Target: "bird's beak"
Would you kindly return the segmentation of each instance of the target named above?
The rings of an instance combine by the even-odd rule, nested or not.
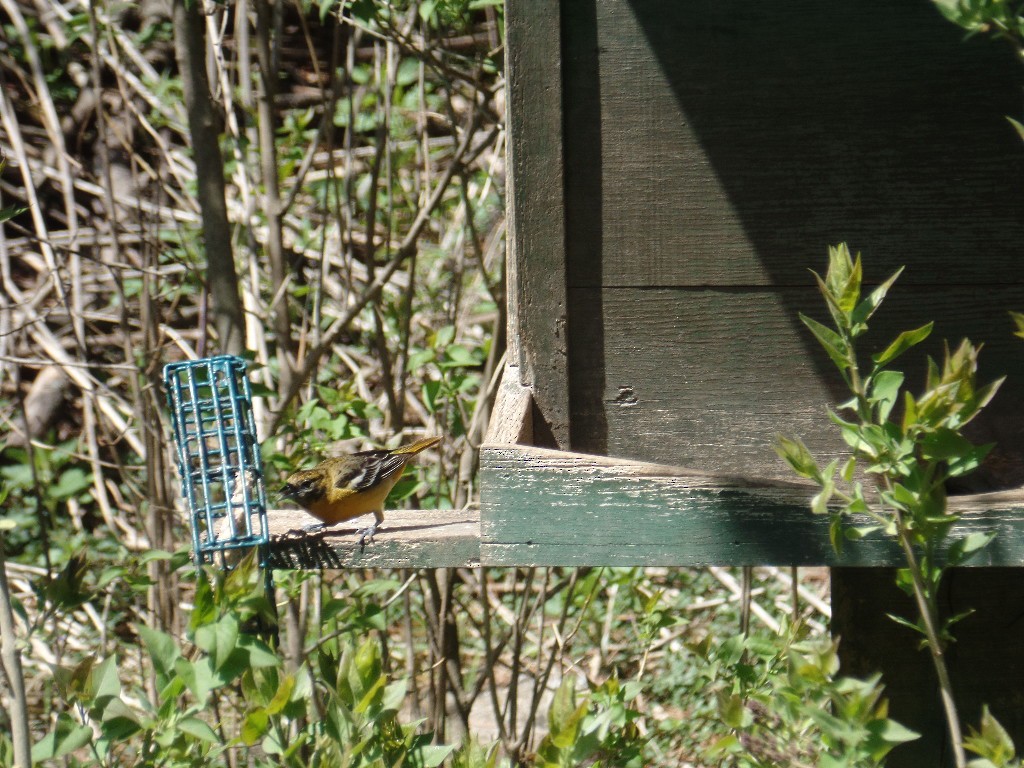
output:
[[[279,491],[279,496],[284,499],[292,499],[297,491],[296,487],[290,483],[287,483],[281,487]]]

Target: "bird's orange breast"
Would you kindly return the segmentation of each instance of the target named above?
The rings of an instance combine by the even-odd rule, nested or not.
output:
[[[398,477],[391,481],[382,483],[376,487],[360,492],[355,492],[349,489],[331,488],[327,496],[310,504],[307,511],[323,523],[330,525],[376,511],[383,511],[383,506],[387,496]]]

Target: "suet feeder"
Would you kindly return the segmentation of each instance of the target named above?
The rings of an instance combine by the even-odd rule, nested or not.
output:
[[[169,364],[164,369],[164,382],[172,419],[179,476],[191,527],[194,557],[197,564],[232,562],[231,552],[256,547],[261,548],[261,561],[265,562],[269,536],[265,489],[260,454],[252,408],[252,393],[246,373],[247,362],[238,356],[225,355]]]

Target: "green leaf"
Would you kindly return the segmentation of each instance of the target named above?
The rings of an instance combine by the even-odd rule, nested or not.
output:
[[[269,729],[270,721],[268,713],[263,709],[258,709],[247,714],[243,723],[240,735],[240,738],[243,744],[250,746],[254,745],[266,735]]]
[[[981,465],[991,450],[996,446],[993,442],[985,445],[973,446],[961,455],[950,459],[947,468],[947,475],[950,477],[959,477],[974,471]]]
[[[896,623],[911,629],[923,635],[926,634],[923,628],[919,624],[893,614],[886,613],[887,617]]]
[[[92,485],[92,476],[81,468],[73,467],[61,473],[59,481],[48,489],[48,493],[54,498],[63,500],[77,496]]]
[[[577,741],[579,734],[581,722],[588,708],[586,701],[576,705],[575,678],[571,675],[565,677],[556,692],[549,713],[549,737],[552,745],[559,749],[570,749]]]
[[[231,654],[236,649],[239,633],[238,619],[231,615],[226,615],[215,623],[202,626],[196,629],[194,639],[197,646],[211,654],[214,669],[220,669]]]
[[[282,711],[289,702],[295,688],[296,680],[295,675],[287,674],[283,678],[276,692],[266,708],[268,714],[273,715]]]
[[[93,732],[91,728],[77,723],[66,713],[61,712],[58,716],[54,729],[32,747],[31,756],[33,761],[55,760],[65,756],[86,745],[92,740]]]
[[[777,439],[775,446],[775,451],[798,475],[810,479],[816,479],[820,477],[821,473],[815,461],[806,446],[802,441],[788,438],[780,435]]]
[[[250,635],[241,635],[238,639],[237,647],[246,651],[248,655],[248,665],[253,668],[277,667],[282,663],[280,657],[265,643],[257,638]]]
[[[843,338],[836,332],[819,322],[801,313],[799,318],[805,324],[825,350],[834,363],[841,371],[845,371],[849,366],[850,362],[849,347]]]
[[[0,222],[7,221],[28,210],[28,207],[13,205],[0,209]]]
[[[833,460],[826,468],[822,474],[822,490],[811,499],[811,512],[819,515],[828,513],[828,506],[835,492],[835,487],[832,478],[836,468],[837,460]]]
[[[844,531],[841,517],[836,515],[831,518],[829,528],[829,537],[832,547],[836,554],[841,555],[843,551]]]
[[[860,302],[854,310],[851,317],[853,326],[859,330],[865,330],[867,321],[875,312],[882,303],[891,287],[905,268],[901,266],[898,270]]]
[[[856,457],[850,456],[844,464],[841,470],[840,475],[844,482],[848,483],[852,482],[856,469]]]
[[[200,706],[205,706],[211,692],[218,684],[218,678],[213,669],[211,657],[202,657],[193,662],[188,661],[182,657],[175,661],[175,671],[178,676],[185,684],[191,692]]]
[[[901,332],[893,342],[881,353],[872,357],[873,362],[879,367],[883,366],[894,360],[909,349],[925,340],[931,333],[934,325],[932,321],[925,325],[913,330]]]
[[[754,722],[752,714],[745,704],[744,699],[737,694],[731,694],[721,691],[718,696],[718,707],[719,715],[724,723],[732,728],[741,729],[748,727]]]
[[[890,371],[884,370],[877,373],[872,379],[871,392],[869,400],[875,407],[877,422],[886,422],[899,396],[900,389],[904,381],[904,374],[898,371]]]
[[[455,749],[457,745],[453,744],[449,745],[437,745],[423,744],[410,751],[411,763],[416,766],[422,766],[422,768],[435,768],[441,765]]]
[[[455,336],[455,327],[451,325],[447,325],[440,328],[435,332],[432,343],[435,348],[444,348],[451,344]]]
[[[963,743],[964,748],[988,760],[995,766],[1008,766],[1015,757],[1015,748],[1011,738],[1006,730],[990,712],[987,705],[983,705],[979,730],[971,726],[969,732]]]
[[[198,739],[211,743],[220,743],[220,738],[208,723],[196,717],[185,717],[176,723],[177,729],[183,733],[190,735]]]
[[[1013,334],[1019,338],[1024,339],[1024,313],[1010,311],[1009,313],[1015,325],[1016,329]]]
[[[1024,141],[1024,124],[1018,121],[1011,117],[1007,116],[1006,118],[1016,130],[1020,138]]]
[[[989,545],[996,538],[996,532],[975,532],[956,540],[950,545],[947,554],[947,561],[949,566],[955,566],[962,565]]]
[[[115,656],[110,656],[92,669],[89,679],[90,692],[93,699],[101,699],[118,696],[121,692],[121,686],[118,674],[117,660]]]
[[[105,739],[112,741],[127,741],[138,733],[142,729],[142,725],[137,714],[123,701],[119,698],[114,698],[108,704],[103,712],[101,731]]]
[[[849,527],[845,529],[845,535],[847,539],[852,541],[859,540],[877,531],[882,530],[883,526],[879,524],[874,525],[858,526]]]
[[[158,674],[166,679],[173,673],[176,660],[180,657],[180,651],[173,637],[163,632],[148,627],[144,625],[136,625],[136,630],[142,639],[147,651]]]
[[[868,724],[867,728],[874,736],[890,745],[894,745],[909,742],[920,738],[920,734],[891,719],[886,718],[874,721]],[[882,754],[875,754],[875,758],[881,758]]]

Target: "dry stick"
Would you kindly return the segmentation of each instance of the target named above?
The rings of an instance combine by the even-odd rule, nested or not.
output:
[[[409,379],[407,369],[411,336],[413,301],[417,263],[415,251],[410,258],[408,284],[403,294],[399,318],[399,345],[396,368],[399,373],[398,391],[396,397],[397,401],[402,405],[407,401]],[[418,105],[419,111],[416,129],[422,140],[417,142],[416,147],[417,166],[422,171],[413,176],[417,202],[421,199],[424,189],[430,189],[431,167],[430,157],[426,142],[427,126],[424,69],[421,61],[418,68]],[[458,508],[464,504],[456,497],[453,504]]]
[[[114,198],[108,140],[108,127],[102,99],[102,83],[99,63],[96,57],[91,57],[91,85],[96,95],[95,112],[100,165],[104,190],[103,199],[107,232],[111,244],[103,248],[102,259],[106,265],[111,261],[107,249],[113,250],[113,262],[122,262],[117,222],[117,208]],[[83,401],[83,430],[86,435],[93,472],[93,486],[97,502],[110,518],[114,517],[100,461],[99,443],[96,433],[98,426],[95,392],[86,392]],[[133,362],[131,335],[128,328],[127,303],[116,268],[108,267],[119,294],[121,312],[120,321],[126,366]],[[128,376],[135,406],[132,411],[141,415],[147,451],[141,455],[148,467],[150,462],[151,432],[137,377]],[[95,47],[99,46],[99,32],[95,3],[89,3],[89,30]],[[154,535],[156,526],[149,525],[151,546],[161,547],[164,542]],[[76,289],[76,311],[81,314],[81,288]],[[158,575],[155,562],[150,569],[150,576],[158,582]],[[77,253],[72,251],[73,270],[79,270]],[[84,324],[80,323],[78,335],[84,339]],[[82,358],[88,358],[83,343]]]
[[[273,286],[284,286],[286,278],[282,226],[282,208],[278,178],[274,102],[276,87],[279,36],[272,33],[271,28],[274,19],[267,0],[253,0],[256,11],[257,56],[260,64],[260,88],[257,98],[259,120],[258,133],[264,194],[263,207],[268,226],[266,246]],[[291,388],[293,372],[291,323],[288,313],[287,292],[281,291],[269,307],[276,336],[280,383],[281,388],[287,390]]]
[[[53,287],[60,303],[67,308],[67,299],[64,288],[60,281],[55,254],[51,246],[47,227],[31,173],[30,165],[19,124],[0,68],[0,119],[10,143],[10,148],[19,166],[23,182],[26,201],[47,270],[53,282]]]
[[[3,537],[0,535],[0,661],[3,665],[5,675],[11,687],[12,701],[10,708],[10,719],[14,764],[14,768],[31,768],[29,719],[24,679],[13,614],[10,593],[6,573],[6,565],[3,550]]]
[[[561,658],[562,653],[555,654],[553,650],[548,656],[547,664],[543,672],[534,680],[534,688],[528,715],[520,739],[525,738],[524,747],[529,745],[533,732],[542,697],[545,692],[556,661]],[[558,629],[554,634],[556,643],[561,635],[568,617],[568,612],[571,605],[577,577],[579,573],[578,569],[573,569],[570,579],[559,620]],[[545,579],[544,602],[548,599],[547,578]],[[543,623],[543,608],[540,612],[540,619]],[[540,657],[542,647],[540,644],[537,652]]]
[[[502,651],[495,646],[492,639],[490,605],[491,595],[488,587],[487,568],[480,568],[478,581],[481,606],[483,613],[482,624],[485,658],[484,673],[481,677],[486,678],[493,711],[498,728],[499,738],[503,744],[508,742],[509,738],[497,692],[498,687],[495,675],[496,662]],[[511,629],[501,645],[502,649],[512,633]]]
[[[352,240],[345,237],[346,220],[342,212],[342,196],[337,193],[338,187],[333,161],[325,169],[327,184],[322,185],[323,203],[323,217],[320,223],[320,235],[316,289],[312,294],[312,313],[309,321],[312,331],[312,344],[320,343],[322,303],[327,288],[330,260],[327,254],[327,240],[332,215],[336,218],[342,246],[339,253],[346,278],[344,285],[352,286],[352,260],[345,243]],[[330,17],[331,29],[330,70],[329,95],[324,105],[324,114],[318,132],[317,142],[310,146],[309,162],[311,166],[317,157],[316,148],[322,142],[333,160],[335,148],[335,115],[341,91],[340,59],[342,42],[341,25],[332,13]],[[293,184],[286,210],[290,209],[292,203],[309,171],[305,158],[297,182]],[[306,313],[303,314],[303,333],[300,339],[296,357],[300,358],[306,354]],[[346,199],[351,200],[351,173],[345,177]],[[345,131],[345,145],[350,149],[353,131]],[[350,78],[353,65],[350,59],[343,70]],[[352,47],[348,46],[347,55],[351,55]]]
[[[208,15],[206,23],[210,49],[215,64],[214,68],[222,101],[222,106],[227,132],[233,139],[230,145],[235,162],[233,178],[240,195],[243,214],[243,223],[247,225],[251,223],[256,204],[255,197],[247,170],[247,164],[242,152],[243,139],[236,112],[233,96],[234,91],[228,77],[229,69],[224,56],[223,30],[218,28],[214,15]],[[239,62],[240,77],[248,76],[248,61]],[[246,18],[243,14],[236,25],[242,31],[247,32],[248,26]],[[222,12],[219,5],[218,12]],[[238,13],[243,13],[241,8]],[[247,231],[252,231],[246,226]]]
[[[99,395],[99,391],[102,387],[88,371],[92,366],[83,366],[69,357],[58,340],[46,326],[42,318],[28,303],[21,301],[22,296],[11,283],[4,287],[19,304],[26,320],[25,326],[37,346],[54,364],[58,365],[75,384],[84,391],[97,393],[99,409],[108,419],[119,437],[123,438],[136,453],[142,456],[142,445],[134,431],[130,429],[124,417],[111,401],[114,400],[127,415],[131,413],[130,408],[107,389],[109,397]]]
[[[372,279],[374,272],[374,261],[376,249],[374,233],[376,229],[377,207],[377,191],[380,179],[380,172],[383,159],[386,152],[387,122],[379,125],[375,136],[377,150],[371,170],[369,200],[366,213],[367,245],[364,261],[368,276]],[[370,308],[374,319],[375,327],[372,339],[377,356],[383,385],[388,403],[388,413],[391,429],[401,430],[400,408],[396,397],[392,372],[392,362],[385,342],[383,321],[376,304],[371,304]]]
[[[100,7],[97,17],[119,50],[123,51],[134,66],[141,74],[141,78],[132,73],[113,55],[97,44],[93,50],[111,70],[118,73],[146,102],[155,111],[162,115],[169,123],[181,126],[187,118],[180,110],[179,102],[162,98],[146,86],[144,82],[157,83],[163,81],[161,75],[149,62],[133,42],[129,34],[122,30],[120,23],[104,14]],[[50,3],[50,7],[54,10],[65,24],[71,23],[75,15],[60,3]],[[78,0],[78,7],[87,12],[92,4],[89,0]]]
[[[230,68],[223,57],[223,32],[218,32],[217,44],[213,47],[218,63],[217,69],[228,129],[233,137],[232,151],[236,159],[235,183],[241,194],[241,210],[235,220],[240,220],[245,241],[245,258],[240,285],[244,313],[247,317],[264,318],[269,314],[261,295],[262,270],[259,257],[259,231],[255,225],[258,197],[250,177],[251,155],[259,145],[258,131],[248,124],[243,128],[238,122],[234,97],[237,88],[232,85],[229,75],[234,74],[243,112],[251,115],[255,110],[252,87],[250,41],[249,4],[247,0],[240,0],[235,9],[234,24],[235,64]],[[256,351],[256,358],[264,364],[256,373],[268,389],[276,385],[272,371],[266,323],[261,322],[247,322],[245,348]],[[266,398],[256,398],[253,403],[254,417],[259,431],[263,432],[269,416]],[[212,18],[208,26],[213,29]]]
[[[279,409],[272,418],[269,429],[271,433],[275,432],[286,408],[312,373],[323,356],[344,333],[352,321],[370,301],[375,299],[404,261],[412,254],[419,236],[429,219],[430,215],[439,203],[460,162],[472,162],[470,151],[478,114],[474,114],[458,148],[429,200],[421,209],[393,258],[341,317],[334,321],[325,333],[320,343],[310,349],[296,373],[290,386],[282,392]],[[497,131],[496,127],[488,132],[488,142]]]
[[[220,152],[218,119],[213,108],[206,68],[205,23],[196,0],[173,0],[173,17],[175,53],[181,75],[196,163],[197,193],[201,209],[208,267],[209,284],[221,350],[230,353],[241,353],[245,339],[245,319],[239,295],[238,282],[231,247],[231,239],[226,207],[222,157]]]
[[[55,152],[61,183],[62,197],[72,237],[77,229],[77,215],[73,195],[73,188],[67,154],[56,108],[52,99],[37,49],[32,42],[34,38],[29,32],[28,27],[16,3],[9,0],[0,0],[0,5],[6,10],[21,38],[32,75],[36,93],[35,105],[42,113],[44,127],[49,141]]]
[[[741,598],[743,591],[741,585],[730,575],[726,569],[719,567],[709,567],[708,570],[716,580],[723,584],[730,593],[736,598]],[[780,630],[780,625],[775,619],[756,602],[750,602],[750,610],[753,616],[755,616],[770,629],[777,634]]]
[[[750,566],[743,566],[741,572],[740,619],[740,631],[743,636],[748,636],[750,629],[750,618],[752,602],[751,592],[753,575],[753,568]]]
[[[512,657],[510,668],[511,677],[506,692],[506,699],[503,715],[508,718],[510,732],[516,735],[518,723],[518,690],[523,644],[523,628],[526,622],[526,614],[528,603],[526,595],[532,584],[536,569],[531,567],[526,569],[526,579],[521,594],[520,612],[512,626],[513,632]],[[521,737],[510,743],[505,744],[507,750],[515,762],[521,762],[521,753],[523,741]]]
[[[165,219],[182,223],[195,224],[201,223],[201,217],[190,211],[155,205],[149,201],[138,197],[125,196],[121,201],[124,206],[139,208],[142,212],[155,214]],[[59,179],[59,174],[40,161],[25,156],[24,161],[33,173],[38,173],[49,179]],[[80,178],[74,178],[73,183],[75,189],[100,198],[104,193],[103,187]],[[5,154],[17,154],[13,143],[7,145],[0,137],[0,149]],[[59,242],[61,238],[47,235],[37,237],[37,242],[44,243]]]

